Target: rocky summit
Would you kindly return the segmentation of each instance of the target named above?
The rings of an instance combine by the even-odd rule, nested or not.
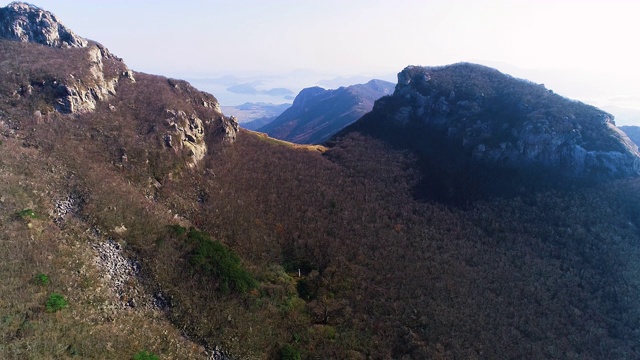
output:
[[[224,117],[217,101],[212,95],[198,91],[185,81],[134,73],[121,58],[117,57],[101,44],[81,38],[60,23],[53,14],[30,4],[15,2],[0,10],[0,69],[6,76],[0,84],[0,93],[7,95],[5,99],[13,105],[16,111],[24,105],[32,107],[36,118],[51,118],[53,113],[76,116],[109,114],[113,118],[121,117],[128,112],[153,105],[154,111],[141,112],[138,118],[158,123],[149,132],[166,151],[187,155],[186,165],[192,167],[202,160],[207,151],[207,142],[234,142],[238,127],[236,119]],[[169,99],[161,99],[163,91],[167,92]],[[124,100],[136,102],[129,105],[121,105]],[[135,81],[139,75],[141,82]]]
[[[537,169],[559,173],[563,176],[581,179],[605,179],[637,176],[640,172],[640,155],[637,147],[615,125],[613,116],[592,106],[565,98],[539,84],[515,78],[484,66],[466,63],[439,67],[409,66],[398,74],[398,83],[392,97],[383,98],[376,103],[373,111],[353,127],[360,129],[389,129],[411,134],[419,134],[415,140],[403,139],[425,154],[448,157],[438,150],[448,149],[474,163],[513,169]]]
[[[53,49],[34,49],[28,53],[23,51],[20,61],[32,64],[37,57],[50,57],[52,62],[46,64],[46,58],[41,58],[41,68],[30,72],[29,79],[21,79],[19,87],[15,92],[16,96],[30,96],[34,93],[45,94],[58,112],[68,114],[84,113],[94,111],[97,103],[115,95],[118,82],[123,79],[134,82],[133,72],[125,65],[123,61],[112,54],[103,46],[95,42],[88,41],[76,35],[57,20],[56,16],[33,5],[14,1],[6,7],[0,9],[0,39],[43,45],[50,48],[61,48],[60,51],[74,48],[75,52],[63,54]],[[3,52],[10,53],[17,46],[6,43],[3,47]],[[60,62],[59,66],[52,66],[56,59],[67,56],[66,60]],[[15,76],[24,76],[24,73],[19,73]]]
[[[4,8],[0,8],[0,37],[23,42],[32,42],[52,47],[71,48],[87,47],[88,41],[76,35],[59,21],[56,16],[49,12],[41,9],[33,5],[22,2],[13,2]]]

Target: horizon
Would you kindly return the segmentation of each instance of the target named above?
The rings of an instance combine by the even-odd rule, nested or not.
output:
[[[469,62],[490,66],[515,77],[541,83],[560,95],[596,106],[615,115],[618,125],[640,124],[640,75],[634,69],[640,57],[632,47],[632,36],[640,32],[640,25],[634,19],[635,5],[631,2],[616,0],[605,3],[594,1],[511,1],[499,0],[446,2],[442,1],[425,2],[405,0],[395,2],[355,0],[347,2],[332,0],[321,2],[285,0],[267,2],[244,0],[233,2],[199,0],[179,3],[164,1],[58,1],[44,0],[30,3],[56,15],[60,21],[80,36],[99,42],[123,59],[132,70],[185,79],[218,98],[222,106],[232,106],[247,102],[289,103],[302,88],[317,86],[332,88],[365,82],[374,78],[396,82],[396,74],[409,65],[432,66]],[[228,91],[233,85],[241,85],[240,92]]]

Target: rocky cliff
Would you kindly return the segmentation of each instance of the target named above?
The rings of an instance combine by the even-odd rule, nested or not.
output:
[[[120,58],[116,57],[100,44],[86,40],[76,35],[59,21],[55,15],[30,4],[18,2],[13,2],[4,8],[0,8],[0,39],[43,45],[52,49],[51,50],[21,47],[30,51],[21,51],[21,62],[31,65],[36,65],[38,71],[33,71],[28,78],[23,78],[19,88],[15,92],[20,95],[31,95],[34,91],[47,94],[56,110],[62,113],[71,114],[85,113],[95,110],[97,102],[102,101],[116,94],[116,86],[120,80],[134,81],[133,73]],[[4,44],[4,52],[14,52],[10,47],[17,49],[18,45]],[[55,57],[65,55],[69,58],[56,64]]]
[[[207,142],[234,142],[238,127],[236,120],[224,116],[215,97],[199,91],[184,81],[173,80],[134,73],[124,62],[99,43],[83,39],[64,26],[54,15],[30,4],[15,2],[0,10],[0,67],[4,74],[0,86],[0,91],[11,104],[22,102],[30,105],[36,116],[43,117],[54,112],[64,115],[79,116],[108,111],[114,119],[138,108],[155,110],[139,113],[138,118],[131,121],[145,121],[157,124],[149,135],[156,136],[165,149],[171,149],[186,156],[188,166],[195,166],[207,153]],[[141,84],[137,84],[136,78],[139,74],[146,80]],[[128,103],[128,109],[123,109],[123,102]],[[159,94],[166,91],[168,96],[163,97]]]
[[[59,21],[56,16],[49,12],[41,9],[33,5],[22,2],[13,2],[4,8],[0,8],[0,37],[23,42],[32,42],[52,47],[69,48],[79,48],[88,46],[88,41],[76,35]]]
[[[392,93],[394,84],[380,80],[372,80],[365,84],[354,85],[333,90],[328,90],[318,87],[303,89],[296,97],[291,107],[286,110],[270,123],[258,129],[276,138],[302,144],[318,144],[327,140],[337,132],[353,122],[372,109],[374,101],[381,97]]]
[[[401,140],[417,149],[432,162],[451,165],[470,162],[484,166],[528,170],[537,169],[557,173],[573,178],[605,179],[637,176],[640,172],[640,155],[636,146],[617,128],[611,115],[591,106],[559,96],[541,85],[511,77],[491,68],[473,64],[463,63],[442,67],[427,67],[409,66],[398,74],[398,83],[392,96],[377,101],[373,111],[351,128],[382,133],[389,131],[407,136]]]

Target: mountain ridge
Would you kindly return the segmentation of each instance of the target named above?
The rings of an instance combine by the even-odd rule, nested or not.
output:
[[[38,116],[47,116],[51,111],[74,116],[92,113],[103,103],[107,103],[110,110],[116,114],[120,109],[108,102],[117,103],[120,85],[127,83],[139,88],[145,85],[135,85],[137,76],[149,78],[154,76],[133,72],[121,59],[110,53],[108,49],[97,42],[84,40],[62,25],[54,15],[30,4],[14,2],[1,10],[13,15],[6,18],[1,27],[6,29],[8,23],[14,31],[3,34],[7,40],[0,39],[0,46],[5,54],[15,53],[20,54],[18,61],[28,66],[28,71],[18,71],[4,86],[7,92],[13,92],[14,99],[31,102]],[[173,92],[182,94],[187,101],[179,108],[168,106],[157,113],[158,119],[165,119],[155,129],[160,143],[167,149],[187,156],[189,166],[196,166],[204,156],[212,141],[234,142],[238,128],[237,121],[232,117],[228,118],[223,115],[217,100],[214,96],[198,91],[185,81],[156,77],[167,83]],[[63,52],[68,55],[68,59],[57,62]],[[213,140],[219,135],[219,140]]]
[[[409,66],[398,74],[398,84],[393,95],[377,100],[372,111],[337,135],[335,139],[352,131],[358,131],[389,139],[401,146],[414,149],[428,162],[426,171],[444,174],[442,178],[434,181],[441,183],[444,192],[460,192],[471,185],[465,181],[453,186],[450,180],[479,176],[513,178],[508,173],[519,173],[517,184],[530,177],[552,185],[559,178],[593,181],[639,176],[640,172],[640,154],[624,133],[617,129],[611,115],[592,106],[564,98],[538,84],[513,78],[494,69],[470,63],[461,63],[438,67]],[[490,184],[475,184],[482,187]]]
[[[304,89],[298,94],[289,108],[268,124],[258,129],[257,131],[264,132],[273,137],[297,143],[321,143],[327,140],[338,131],[355,121],[371,109],[375,100],[390,93],[394,85],[381,80],[371,80],[365,84],[360,84],[343,87],[333,90],[327,90],[317,86]]]
[[[87,40],[74,34],[70,29],[65,26],[52,14],[34,5],[28,3],[15,1],[9,4],[5,7],[0,9],[0,37],[23,42],[31,42],[41,44],[46,46],[64,48],[80,48],[85,47],[89,44]]]
[[[546,89],[512,86],[492,100],[502,100],[490,108],[491,77],[472,78],[473,71],[453,75],[470,80],[471,90],[442,91],[428,107],[413,102],[431,96],[427,85],[417,91],[398,85],[400,96],[383,96],[376,108],[325,146],[296,145],[241,129],[234,120],[223,115],[214,96],[197,90],[185,81],[131,71],[132,79],[121,73],[129,68],[90,42],[86,48],[63,48],[1,39],[0,52],[0,274],[1,358],[134,358],[148,355],[174,359],[276,359],[299,358],[372,359],[591,358],[630,359],[639,357],[640,288],[640,178],[608,179],[585,186],[576,180],[569,187],[527,188],[513,197],[501,196],[506,190],[464,204],[419,197],[417,187],[447,194],[449,188],[434,186],[434,175],[448,183],[469,184],[476,174],[492,175],[498,187],[512,183],[519,188],[526,181],[489,163],[484,170],[472,156],[479,138],[488,150],[494,145],[491,136],[468,135],[472,151],[465,151],[463,139],[424,125],[426,119],[437,123],[460,119],[458,106],[475,117],[469,128],[508,119],[512,127],[527,121],[523,94],[565,106]],[[617,135],[611,138],[599,111],[578,106],[562,110],[595,115],[578,131],[594,152],[625,146]],[[63,85],[79,93],[103,83],[99,74],[114,87],[102,97],[82,95],[71,113],[55,105],[70,94],[55,91]],[[67,307],[51,313],[50,298],[66,300]],[[555,124],[552,108],[537,114]],[[510,139],[511,131],[496,134]],[[442,163],[425,164],[430,158]]]

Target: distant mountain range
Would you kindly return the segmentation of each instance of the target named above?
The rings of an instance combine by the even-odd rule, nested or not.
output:
[[[395,84],[380,80],[372,80],[364,84],[353,85],[332,90],[327,90],[319,87],[305,88],[295,98],[292,106],[274,120],[257,130],[275,138],[302,144],[320,144],[348,125],[352,123],[371,110],[375,101],[381,97],[392,94]]]

